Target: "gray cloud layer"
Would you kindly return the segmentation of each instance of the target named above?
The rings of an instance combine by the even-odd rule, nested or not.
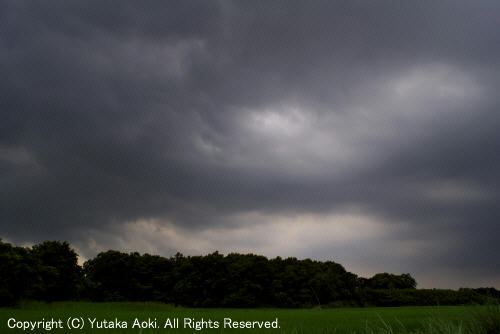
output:
[[[106,1],[72,4],[62,1],[38,3],[4,1],[0,5],[0,111],[0,208],[2,237],[15,242],[35,242],[46,239],[67,239],[87,257],[107,248],[149,251],[166,255],[178,250],[194,253],[218,250],[333,259],[362,274],[384,271],[411,271],[424,286],[500,285],[499,193],[500,49],[498,30],[500,7],[497,1],[463,2],[454,1],[402,3],[352,1],[340,2],[259,2],[199,1],[120,3]]]

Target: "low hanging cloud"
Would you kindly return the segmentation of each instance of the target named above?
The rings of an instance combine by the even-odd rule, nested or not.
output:
[[[48,239],[69,240],[86,259],[105,249],[148,252],[169,256],[180,250],[188,255],[209,252],[250,252],[272,256],[291,256],[333,260],[366,277],[377,272],[411,272],[423,287],[500,286],[498,205],[500,160],[498,153],[500,50],[497,33],[499,4],[493,1],[467,2],[372,3],[292,2],[255,3],[212,1],[154,2],[116,6],[108,2],[71,4],[56,0],[47,4],[12,2],[0,4],[0,82],[2,119],[0,126],[0,221],[3,239],[24,245]]]

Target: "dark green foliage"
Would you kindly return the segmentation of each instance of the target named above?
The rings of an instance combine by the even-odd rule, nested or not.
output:
[[[34,295],[34,290],[39,285],[40,277],[37,272],[37,263],[31,255],[28,249],[20,247],[13,247],[11,244],[2,242],[0,238],[0,306],[11,305],[20,299],[30,297]]]
[[[34,246],[31,251],[32,255],[38,262],[38,274],[40,275],[42,288],[39,292],[39,299],[49,301],[74,299],[78,296],[78,292],[82,279],[81,268],[77,263],[77,255],[67,242],[50,241],[46,241]]]
[[[270,306],[281,307],[346,306],[367,305],[378,306],[482,304],[500,300],[500,292],[493,288],[449,290],[416,289],[416,282],[410,274],[397,275],[386,273],[377,274],[370,278],[359,278],[354,274],[346,271],[342,265],[331,261],[299,260],[295,258],[280,258],[268,259],[260,255],[234,253],[224,256],[216,252],[203,256],[184,256],[179,253],[169,258],[134,252],[129,254],[111,250],[99,254],[85,263],[83,269],[77,265],[77,255],[67,242],[47,241],[29,248],[16,247],[0,241],[0,305],[10,305],[21,299],[35,299],[49,301],[83,298],[98,301],[157,301],[193,307],[253,307]]]
[[[11,305],[24,298],[43,300],[48,301],[76,299],[81,286],[82,278],[81,268],[77,265],[77,254],[72,250],[67,242],[48,241],[31,248],[15,247],[0,240],[0,305]]]
[[[416,289],[416,282],[410,274],[397,275],[385,273],[377,274],[368,279],[360,278],[344,269],[340,264],[330,261],[321,262],[308,259],[283,258],[268,259],[263,256],[234,253],[224,256],[217,252],[204,256],[184,256],[179,253],[169,259],[135,253],[127,254],[109,250],[84,263],[84,270],[86,277],[94,285],[94,293],[88,295],[96,300],[144,300],[169,302],[179,305],[195,307],[248,307],[271,306],[280,307],[347,306],[366,305],[379,306],[484,304],[498,299],[494,296],[499,292],[492,288],[450,290],[436,289]]]
[[[402,289],[398,290],[390,289],[363,289],[361,298],[367,305],[376,306],[412,306],[416,305],[421,306],[446,305],[486,304],[494,300],[476,293],[472,288],[466,291],[460,290],[458,291],[446,289]]]
[[[417,284],[414,278],[409,274],[396,275],[387,273],[379,273],[368,279],[365,279],[362,281],[365,288],[376,289],[415,289]]]
[[[134,301],[145,301],[150,300],[169,301],[168,296],[164,295],[164,291],[168,290],[172,283],[169,273],[171,273],[171,262],[167,259],[157,256],[152,256],[148,254],[142,255],[136,252],[128,254],[110,250],[110,251],[99,253],[95,258],[85,262],[83,269],[85,274],[86,284],[86,292],[87,296],[94,300],[121,301],[125,300]]]
[[[84,273],[88,283],[88,296],[96,300],[118,301],[123,300],[151,300],[168,302],[193,307],[250,307],[265,306],[296,307],[309,306],[330,302],[334,300],[355,299],[356,275],[347,272],[341,265],[330,261],[323,262],[290,258],[284,260],[280,258],[269,260],[265,257],[251,254],[231,254],[224,256],[217,252],[204,256],[184,257],[181,253],[170,259],[135,253],[129,254],[112,251],[107,251],[84,263]]]
[[[219,305],[230,307],[251,307],[272,304],[271,297],[272,269],[267,258],[260,256],[251,254],[243,255],[233,253],[224,258],[221,264],[225,268],[224,272],[227,274],[221,280],[222,290],[226,290]]]

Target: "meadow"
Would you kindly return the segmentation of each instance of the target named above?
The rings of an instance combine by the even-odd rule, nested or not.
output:
[[[0,333],[65,333],[69,332],[88,333],[201,333],[285,333],[289,334],[316,333],[361,333],[365,334],[378,333],[468,333],[467,329],[475,320],[475,316],[488,310],[489,306],[455,306],[421,307],[353,308],[315,309],[278,309],[274,308],[242,309],[209,309],[187,308],[158,303],[111,303],[65,302],[44,303],[40,302],[21,302],[17,308],[0,308]],[[27,321],[32,321],[50,320],[60,318],[65,329],[55,329],[49,330],[42,328],[10,329],[7,324],[19,326]],[[230,318],[234,321],[255,321],[254,326],[258,326],[263,321],[274,321],[278,319],[279,328],[224,328],[224,318]],[[67,321],[70,317],[84,320],[86,326],[81,330],[68,330]],[[179,328],[163,328],[168,318],[173,326],[175,319],[179,319]],[[132,328],[135,318],[144,327],[152,324],[159,328]],[[184,328],[184,318],[191,319],[192,328]],[[108,328],[116,324],[116,318],[122,326],[126,322],[127,328]],[[218,323],[218,328],[208,328],[210,320],[211,327]],[[95,317],[94,328],[91,328],[90,323]],[[197,323],[204,328],[200,329],[194,328]],[[98,323],[102,326],[107,328],[97,328]],[[102,320],[107,320],[107,325],[103,324]],[[429,327],[435,327],[431,331]]]

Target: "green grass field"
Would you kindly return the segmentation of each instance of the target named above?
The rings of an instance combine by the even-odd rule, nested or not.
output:
[[[49,304],[34,302],[27,302],[16,308],[0,308],[0,333],[50,333],[54,332],[61,333],[73,332],[80,333],[206,333],[298,333],[352,333],[407,332],[417,330],[430,319],[442,321],[459,326],[471,321],[473,313],[481,312],[485,307],[473,306],[413,307],[380,308],[299,309],[197,309],[177,307],[155,303],[107,303],[61,302]],[[274,321],[277,317],[280,329],[241,329],[224,328],[224,318],[230,318],[235,321],[261,321],[265,320]],[[8,321],[12,318],[16,319],[10,321],[10,325],[23,325],[22,321],[35,321],[55,319],[61,319],[65,329],[53,329],[49,331],[45,329],[8,329]],[[219,328],[198,330],[183,327],[183,318],[219,322]],[[101,320],[113,321],[116,319],[127,322],[128,329],[96,329],[96,323]],[[68,317],[83,318],[85,325],[83,330],[68,330],[67,321]],[[140,321],[155,320],[157,328],[150,329],[131,328],[136,318]],[[173,322],[174,317],[180,321],[178,329],[163,328],[167,318]],[[88,319],[97,318],[93,330]]]

